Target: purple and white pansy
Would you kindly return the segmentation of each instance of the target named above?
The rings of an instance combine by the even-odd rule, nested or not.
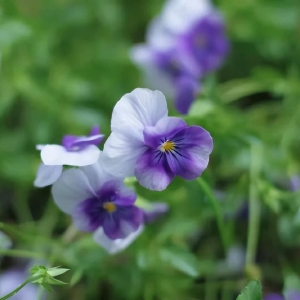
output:
[[[160,15],[155,18],[150,24],[146,36],[146,43],[137,45],[131,48],[130,55],[131,59],[144,73],[145,81],[150,88],[159,89],[163,91],[167,96],[174,100],[174,105],[178,113],[187,114],[190,108],[192,103],[201,91],[201,86],[200,81],[206,74],[219,68],[229,50],[229,43],[226,36],[224,22],[221,15],[208,0],[168,0]]]
[[[139,183],[148,189],[160,191],[166,188],[176,175],[188,180],[194,179],[200,176],[207,166],[209,160],[209,156],[213,148],[213,142],[209,133],[200,126],[188,126],[184,120],[174,117],[168,117],[168,112],[166,100],[164,96],[161,92],[138,88],[132,92],[123,96],[116,105],[113,111],[111,123],[111,128],[112,132],[104,146],[104,151],[105,159],[103,164],[106,170],[112,174],[123,177],[131,176],[135,175]]]
[[[62,145],[38,145],[37,149],[41,151],[41,155],[42,163],[40,164],[34,184],[37,187],[44,187],[53,184],[60,176],[63,169],[63,165],[76,166],[85,166],[93,164],[98,160],[100,152],[97,146],[100,144],[104,137],[104,135],[100,134],[100,130],[98,126],[94,126],[88,136],[79,136],[67,135],[62,138]]]
[[[134,205],[136,198],[136,194],[130,189],[124,185],[123,180],[108,173],[103,168],[103,156],[101,153],[98,162],[92,165],[64,171],[58,180],[53,184],[52,193],[55,202],[62,211],[72,216],[75,226],[80,230],[90,232],[94,232],[94,239],[101,245],[108,247],[111,251],[115,252],[116,248],[123,247],[136,236],[131,234],[139,230],[143,224],[143,214],[141,209]],[[108,240],[111,240],[108,246]]]

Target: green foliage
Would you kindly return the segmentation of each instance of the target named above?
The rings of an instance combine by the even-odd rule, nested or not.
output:
[[[1,272],[15,266],[20,261],[7,256],[30,258],[36,264],[62,265],[72,270],[64,275],[69,285],[60,286],[54,293],[48,295],[48,300],[75,299],[123,299],[128,300],[180,299],[234,300],[240,292],[245,278],[245,258],[233,271],[230,267],[230,249],[237,245],[246,252],[248,240],[250,197],[257,204],[259,215],[258,242],[248,259],[247,265],[259,265],[264,293],[281,291],[285,281],[285,289],[290,288],[290,273],[297,279],[300,274],[299,252],[300,238],[300,193],[291,190],[290,179],[300,174],[299,146],[300,142],[300,25],[299,20],[300,2],[296,0],[215,0],[215,5],[225,16],[231,48],[228,58],[220,70],[203,78],[201,95],[194,103],[190,112],[184,119],[191,125],[200,125],[210,132],[214,140],[214,148],[209,165],[202,176],[203,181],[185,181],[177,177],[167,189],[161,193],[148,191],[129,179],[125,182],[137,191],[139,204],[145,207],[153,202],[164,201],[170,205],[170,212],[155,223],[147,225],[142,235],[124,252],[111,256],[95,243],[90,234],[72,231],[70,218],[61,212],[52,201],[49,189],[33,189],[33,182],[40,159],[36,144],[59,143],[64,134],[86,135],[95,123],[107,137],[110,132],[110,119],[113,107],[120,97],[138,87],[145,87],[142,76],[129,60],[129,49],[135,43],[143,42],[147,24],[160,11],[163,1],[113,0],[3,0],[0,9],[0,208],[0,227],[12,242],[13,250],[6,249],[7,238],[0,240]],[[61,282],[52,277],[59,275],[60,269],[37,268],[33,271],[43,275],[39,283],[48,288]],[[237,299],[262,299],[260,283],[253,281]],[[260,145],[260,158],[253,156],[251,150],[252,145]],[[177,117],[170,98],[169,113]],[[212,200],[217,202],[218,221]]]
[[[262,298],[261,283],[258,281],[251,281],[242,291],[240,295],[237,298],[237,300],[262,300]]]

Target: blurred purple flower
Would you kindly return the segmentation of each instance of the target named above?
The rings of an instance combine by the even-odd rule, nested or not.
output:
[[[25,281],[27,277],[26,276],[22,271],[18,270],[10,270],[0,274],[0,297],[2,297],[10,293]],[[10,298],[8,299],[15,300],[30,300],[37,299],[38,297],[38,287],[35,285],[29,283],[17,293]]]
[[[295,290],[287,290],[289,291],[285,292],[285,297],[284,297],[280,294],[273,293],[269,294],[267,294],[264,298],[264,300],[300,300],[300,292]]]
[[[62,141],[62,145],[38,145],[37,149],[41,151],[42,164],[40,164],[34,184],[37,187],[44,187],[53,184],[60,176],[63,169],[63,165],[78,166],[83,166],[90,165],[96,162],[98,159],[100,151],[97,146],[103,139],[104,135],[100,134],[100,128],[96,126],[92,128],[89,136],[78,136],[66,135]]]
[[[177,175],[187,180],[191,180],[199,177],[208,165],[209,156],[213,148],[213,143],[210,134],[200,126],[188,126],[185,121],[179,118],[169,117],[165,97],[161,92],[144,89],[135,89],[134,91],[123,96],[116,105],[113,111],[112,119],[111,123],[112,133],[108,138],[104,146],[104,153],[105,155],[104,166],[108,172],[125,177],[135,175],[139,183],[146,188],[159,191],[164,190]]]
[[[144,223],[151,223],[157,219],[160,218],[166,214],[169,210],[169,206],[165,203],[162,203],[158,202],[156,203],[150,203],[152,204],[148,207],[143,209],[143,215]]]
[[[131,52],[131,58],[134,63],[144,71],[145,79],[150,88],[162,90],[166,95],[174,100],[175,108],[181,113],[186,115],[192,103],[200,91],[199,81],[206,73],[218,68],[229,50],[229,44],[225,34],[224,23],[221,15],[212,6],[209,0],[168,0],[160,15],[153,20],[150,24],[146,36],[146,43],[132,47]]]
[[[110,242],[110,246],[114,247],[118,244],[122,244],[123,240],[128,237],[133,238],[131,234],[139,230],[140,233],[143,220],[142,210],[135,206],[136,196],[134,192],[123,184],[123,180],[107,173],[102,167],[104,155],[100,154],[99,161],[93,165],[82,167],[78,169],[71,169],[64,171],[58,180],[53,184],[52,193],[55,202],[61,210],[72,216],[74,224],[78,229],[83,231],[94,232],[94,238],[100,245],[104,244],[107,245],[107,240],[116,240],[116,243]]]
[[[298,191],[300,188],[300,176],[296,175],[294,176],[292,176],[290,180],[290,189],[294,192]]]

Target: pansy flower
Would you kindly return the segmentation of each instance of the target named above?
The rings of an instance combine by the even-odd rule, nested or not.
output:
[[[224,23],[221,15],[212,5],[210,1],[206,0],[168,0],[161,13],[149,25],[146,35],[146,43],[134,46],[130,51],[131,61],[143,70],[145,81],[150,88],[159,89],[163,91],[169,98],[174,100],[175,109],[180,113],[187,114],[193,102],[201,90],[200,80],[209,72],[218,68],[221,64],[229,50],[229,44],[225,32]]]
[[[166,100],[163,94],[159,91],[154,91],[139,88],[122,97],[116,105],[113,111],[111,125],[112,132],[104,146],[104,152],[105,156],[104,165],[107,171],[118,176],[126,177],[135,175],[139,183],[146,188],[159,191],[166,188],[176,175],[188,180],[194,179],[200,176],[207,166],[209,159],[209,155],[212,151],[213,147],[212,139],[209,133],[200,126],[188,126],[185,121],[180,118],[172,117],[168,117],[168,113]]]
[[[229,44],[225,34],[225,30],[222,18],[217,12],[212,12],[211,14],[199,20],[186,32],[180,37],[179,46],[185,54],[187,56],[194,61],[193,65],[197,66],[199,75],[205,74],[218,68],[223,61],[225,56],[228,54]]]
[[[79,136],[67,135],[62,138],[62,145],[38,145],[37,149],[41,151],[41,155],[42,163],[40,164],[34,184],[37,187],[44,187],[53,184],[60,176],[63,169],[63,165],[78,166],[85,166],[93,164],[98,160],[100,151],[97,146],[100,144],[103,139],[104,135],[100,134],[100,129],[96,126],[92,128],[89,136]]]
[[[107,239],[114,240],[118,243],[139,229],[143,221],[143,215],[141,209],[135,206],[136,194],[124,184],[122,179],[116,177],[111,175],[105,171],[102,166],[103,162],[103,156],[101,153],[99,161],[92,165],[83,167],[76,169],[71,169],[64,171],[58,180],[52,185],[52,194],[55,202],[62,211],[72,216],[75,226],[80,230],[95,233],[94,238],[99,244],[106,243]]]

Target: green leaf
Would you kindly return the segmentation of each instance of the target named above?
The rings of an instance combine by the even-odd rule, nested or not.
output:
[[[48,274],[53,277],[60,275],[70,270],[68,269],[56,267],[52,267],[54,268],[49,268],[47,271]]]
[[[179,249],[175,249],[172,248],[168,249],[162,249],[160,255],[161,253],[161,259],[166,262],[170,263],[172,266],[186,274],[193,277],[199,276],[198,275],[197,260],[195,256],[191,253],[185,250]]]
[[[240,295],[238,296],[237,300],[262,300],[262,290],[261,283],[258,281],[251,281],[242,291]]]

